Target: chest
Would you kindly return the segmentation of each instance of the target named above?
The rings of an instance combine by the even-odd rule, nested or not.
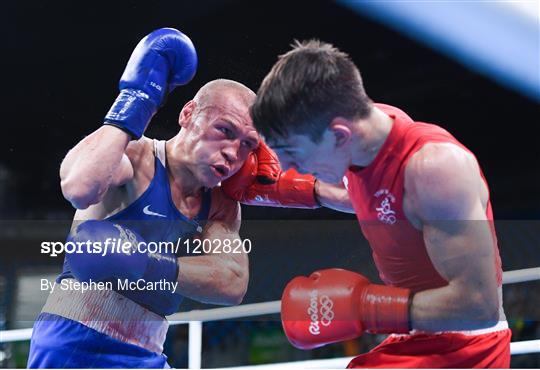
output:
[[[195,218],[199,213],[201,209],[202,205],[202,195],[200,192],[195,195],[186,196],[181,193],[180,186],[177,186],[174,182],[169,179],[169,183],[170,191],[171,201],[175,208],[188,218],[191,219]]]
[[[387,167],[383,170],[364,174],[360,174],[349,171],[344,180],[352,203],[360,223],[365,222],[389,226],[395,225],[399,221],[408,223],[416,229],[421,231],[421,224],[414,211],[414,200],[407,194],[405,176],[406,168],[403,166],[395,165]]]
[[[194,196],[187,196],[183,195],[180,189],[180,185],[174,183],[166,168],[157,168],[154,163],[155,162],[140,164],[136,170],[134,178],[130,182],[126,184],[123,190],[118,197],[120,209],[125,208],[130,205],[143,198],[150,198],[146,201],[163,205],[167,204],[173,211],[177,210],[181,214],[189,219],[195,218],[201,210],[203,200],[201,194],[197,194]]]
[[[124,208],[110,216],[109,219],[123,224],[138,232],[147,240],[174,241],[187,238],[196,233],[201,231],[201,224],[196,220],[197,210],[201,208],[201,198],[198,205],[189,209],[190,213],[185,212],[188,208],[180,209],[172,200],[172,194],[162,168],[152,179],[144,181],[134,181],[126,187],[123,199],[126,204]]]

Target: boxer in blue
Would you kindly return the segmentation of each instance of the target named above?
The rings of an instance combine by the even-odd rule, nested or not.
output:
[[[79,142],[66,156],[60,168],[61,186],[64,197],[77,209],[68,242],[132,241],[134,246],[143,241],[171,241],[196,237],[213,240],[239,240],[240,210],[238,202],[224,196],[219,184],[235,173],[258,145],[259,139],[249,116],[249,108],[256,95],[242,84],[228,80],[215,80],[203,86],[192,100],[185,104],[179,116],[180,133],[168,141],[151,140],[143,135],[152,117],[163,103],[166,95],[176,87],[188,83],[195,74],[197,63],[196,51],[189,38],[177,30],[165,28],[152,32],[137,45],[120,80],[120,93],[104,120],[104,125]],[[28,363],[29,368],[161,368],[169,366],[162,351],[168,324],[165,316],[176,312],[183,297],[214,304],[231,305],[240,303],[248,286],[248,258],[246,253],[215,253],[179,256],[171,250],[152,253],[134,248],[101,255],[85,250],[81,253],[66,254],[64,269],[56,281],[96,281],[112,283],[115,289],[98,289],[82,292],[75,289],[55,289],[50,295],[34,326]],[[135,282],[140,280],[168,287],[157,289],[119,289],[115,281]]]

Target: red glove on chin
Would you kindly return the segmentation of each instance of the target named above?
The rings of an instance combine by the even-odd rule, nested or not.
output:
[[[410,291],[406,289],[372,284],[362,275],[342,269],[327,269],[315,272],[308,277],[296,277],[287,285],[283,294],[281,304],[281,312],[283,328],[288,339],[296,347],[302,349],[311,349],[331,343],[352,339],[358,337],[365,331],[377,333],[409,333],[409,311],[408,306]]]
[[[264,206],[298,208],[316,208],[320,207],[315,197],[315,178],[311,175],[301,175],[293,169],[282,171],[277,155],[261,140],[259,147],[251,154],[237,173],[222,183],[222,189],[228,196],[244,204]]]

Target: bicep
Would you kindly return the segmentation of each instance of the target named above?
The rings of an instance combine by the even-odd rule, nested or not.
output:
[[[178,280],[181,284],[180,293],[198,301],[217,304],[239,304],[248,288],[249,270],[247,253],[242,250],[228,250],[224,248],[226,240],[239,240],[237,224],[216,220],[208,220],[200,237],[203,241],[210,240],[210,251],[203,256],[183,257],[179,258],[180,268]]]
[[[240,203],[226,196],[220,187],[212,188],[211,201],[211,205],[208,216],[207,228],[205,226],[205,232],[210,232],[219,234],[223,233],[227,234],[231,233],[237,235],[240,229],[241,221],[241,212]]]
[[[449,283],[444,287],[420,291],[414,295],[411,314],[414,328],[431,331],[473,329],[492,325],[497,316],[498,299],[495,257],[495,238],[492,232],[491,221],[487,219],[482,189],[483,183],[476,162],[465,154],[442,148],[441,152],[429,150],[411,161],[406,171],[405,186],[406,195],[415,216],[420,222],[426,249],[435,270]]]
[[[494,238],[491,232],[490,222],[486,218],[484,210],[479,203],[470,209],[470,218],[465,219],[431,220],[423,220],[423,235],[427,252],[433,265],[440,275],[451,284],[459,285],[460,287],[473,290],[484,289],[488,286],[494,287],[496,273],[494,260]]]
[[[421,291],[414,295],[411,308],[411,319],[415,329],[431,331],[460,330],[476,329],[493,325],[498,318],[498,298],[497,283],[493,251],[493,243],[487,219],[480,219],[483,210],[479,206],[476,211],[472,210],[471,214],[479,217],[471,220],[433,220],[424,222],[424,238],[427,251],[433,265],[439,274],[449,283],[445,286]]]
[[[239,234],[241,223],[241,209],[239,203],[223,196],[218,188],[213,194],[212,205],[208,220],[204,228],[201,236],[203,240],[205,239],[210,240],[212,245],[217,244],[221,246],[218,253],[214,253],[215,256],[237,263],[243,268],[247,268],[247,253],[241,248],[235,248],[233,253],[227,253],[228,249],[224,251],[223,248],[226,245],[235,245],[242,241]]]
[[[474,157],[459,147],[444,145],[434,145],[422,150],[407,169],[406,182],[416,215],[420,219],[426,248],[434,266],[443,278],[453,283],[459,283],[475,287],[481,281],[491,283],[495,275],[494,252],[494,239],[490,223],[487,219],[482,189],[485,185]]]

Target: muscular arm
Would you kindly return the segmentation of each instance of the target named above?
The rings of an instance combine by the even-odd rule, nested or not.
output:
[[[498,299],[494,250],[494,241],[486,215],[487,190],[474,157],[459,147],[449,144],[428,144],[412,158],[407,168],[405,185],[406,195],[413,217],[417,217],[422,229],[427,251],[434,266],[442,277],[449,282],[445,287],[418,292],[414,296],[411,309],[412,328],[429,331],[465,330],[492,326],[497,322],[499,304]]]
[[[241,302],[246,292],[249,278],[248,255],[243,253],[219,253],[193,257],[179,257],[179,273],[178,280],[179,284],[178,293],[201,302],[226,305],[235,305]],[[239,239],[240,215],[240,207],[238,203],[228,199],[226,207],[230,207],[229,214],[235,217],[228,220],[210,220],[203,231],[202,238],[212,240]]]
[[[327,183],[317,180],[315,183],[315,191],[317,200],[322,206],[342,212],[349,213],[355,213],[349,198],[348,192],[342,183],[338,184],[331,184]]]
[[[77,209],[86,209],[91,205],[101,202],[109,187],[123,184],[133,177],[133,169],[128,157],[124,154],[131,137],[125,132],[115,127],[106,125],[101,127],[85,138],[69,151],[62,163],[60,169],[61,186],[63,195]]]

